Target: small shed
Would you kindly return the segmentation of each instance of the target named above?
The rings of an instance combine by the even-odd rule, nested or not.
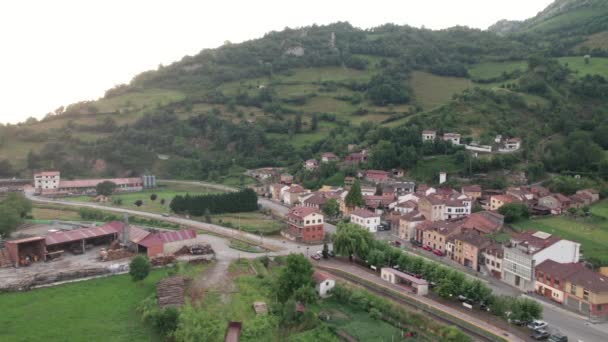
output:
[[[162,254],[169,255],[167,254],[172,254],[184,247],[193,245],[197,243],[197,235],[195,230],[189,229],[190,230],[169,231],[154,233],[145,236],[141,241],[137,242],[138,246],[144,248],[138,248],[141,252],[141,250],[145,251],[148,257],[155,257]]]
[[[313,278],[315,282],[315,287],[316,291],[320,297],[324,298],[328,296],[330,291],[335,287],[335,279],[328,274],[324,272],[318,271],[313,272]]]
[[[396,285],[404,286],[413,291],[419,295],[424,295],[428,294],[428,282],[425,280],[399,271],[394,269],[385,267],[381,269],[381,275],[382,279]]]
[[[267,305],[265,302],[257,301],[253,303],[254,312],[255,311],[257,315],[264,315],[268,313],[268,310]]]
[[[46,253],[45,237],[29,237],[29,238],[7,241],[5,243],[9,258],[11,262],[15,267],[26,266],[33,262],[45,261]]]

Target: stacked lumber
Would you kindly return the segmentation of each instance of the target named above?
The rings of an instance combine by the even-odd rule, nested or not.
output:
[[[163,309],[169,307],[181,307],[184,303],[184,296],[187,286],[191,279],[181,276],[176,276],[168,278],[162,280],[157,283],[156,292],[158,303],[160,308]]]
[[[173,255],[158,255],[160,256],[153,257],[150,261],[151,265],[156,266],[162,266],[174,263],[176,262],[176,257]]]
[[[107,250],[107,255],[104,261],[110,261],[115,260],[132,257],[134,253],[129,251],[126,249],[116,249],[114,250],[111,249]]]

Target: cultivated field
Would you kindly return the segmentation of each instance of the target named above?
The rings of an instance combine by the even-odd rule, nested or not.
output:
[[[451,100],[453,95],[461,92],[471,86],[472,82],[466,78],[450,77],[437,76],[429,73],[416,71],[411,74],[410,84],[414,91],[416,101],[426,110],[442,105]]]
[[[247,213],[211,215],[212,223],[213,223],[244,231],[250,233],[268,235],[277,234],[284,227],[283,223],[263,214],[259,212],[247,212]],[[196,218],[203,222],[204,218]]]

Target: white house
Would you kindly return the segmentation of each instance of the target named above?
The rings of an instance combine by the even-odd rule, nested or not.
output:
[[[460,145],[460,143],[461,135],[457,133],[444,133],[443,138],[444,141],[448,141],[452,143],[454,145]]]
[[[507,139],[505,143],[505,148],[508,150],[519,150],[521,146],[521,139],[519,138],[509,138],[511,139]]]
[[[422,141],[425,142],[432,142],[435,140],[436,136],[436,131],[432,130],[423,130],[422,133]]]
[[[545,232],[525,232],[511,239],[510,243],[503,248],[503,267],[502,280],[506,283],[525,291],[533,291],[535,286],[535,266],[546,260],[552,260],[561,263],[578,263],[580,255],[580,244],[572,241],[562,239]]]
[[[309,159],[304,162],[304,168],[307,170],[311,171],[316,169],[319,165],[318,161],[315,159]]]
[[[351,223],[358,225],[372,233],[377,232],[377,229],[381,222],[380,221],[381,217],[380,214],[375,213],[365,209],[357,208],[350,215],[350,219]]]
[[[320,297],[325,298],[329,296],[330,292],[335,286],[335,279],[328,274],[324,272],[319,271],[315,271],[313,276],[315,283],[315,289]]]
[[[47,172],[42,172],[34,174],[34,181],[35,189],[45,190],[49,189],[52,190],[56,190],[59,188],[60,180],[60,172],[56,171],[45,171]]]

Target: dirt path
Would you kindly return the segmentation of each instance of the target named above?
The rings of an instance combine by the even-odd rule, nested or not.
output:
[[[220,296],[223,303],[227,303],[230,297],[230,293],[234,292],[235,288],[234,284],[228,275],[228,269],[232,260],[226,259],[220,259],[207,269],[205,270],[194,279],[189,291],[191,299],[196,302],[204,298],[206,293],[213,292],[220,293]]]

